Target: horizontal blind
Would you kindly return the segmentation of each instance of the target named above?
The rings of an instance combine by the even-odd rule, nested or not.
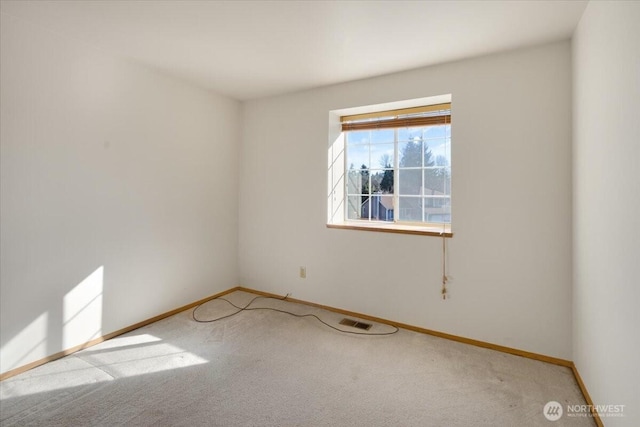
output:
[[[341,116],[342,128],[343,131],[348,131],[374,129],[437,125],[450,124],[451,120],[450,103],[441,104],[386,111],[345,116]]]

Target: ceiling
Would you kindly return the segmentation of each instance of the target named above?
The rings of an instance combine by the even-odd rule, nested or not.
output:
[[[240,1],[95,1],[21,1],[2,0],[1,11],[113,54],[127,57],[212,90],[240,100],[246,100],[374,76],[506,50],[570,38],[586,6],[586,1]]]

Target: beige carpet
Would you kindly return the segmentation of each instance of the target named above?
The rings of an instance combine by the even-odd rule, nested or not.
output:
[[[0,383],[0,425],[6,426],[432,426],[593,426],[593,419],[564,417],[552,423],[543,416],[543,405],[552,400],[565,404],[586,404],[571,371],[561,367],[404,330],[390,336],[358,336],[336,332],[313,318],[299,318],[276,312],[258,310],[244,312],[216,323],[196,323],[189,310],[6,380]],[[345,316],[323,310],[285,301],[258,298],[252,307],[273,307],[301,314],[313,313],[331,325],[350,329],[337,323]],[[212,318],[232,313],[234,309],[222,301],[210,301],[196,313],[199,318]],[[247,304],[255,295],[237,291],[225,297],[239,305]],[[393,327],[374,323],[370,333],[391,332]]]

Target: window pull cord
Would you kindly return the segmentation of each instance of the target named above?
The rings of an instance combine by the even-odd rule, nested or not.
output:
[[[446,238],[443,229],[442,236],[442,288],[441,293],[444,301],[447,297],[447,290],[446,286],[448,279],[446,272]]]

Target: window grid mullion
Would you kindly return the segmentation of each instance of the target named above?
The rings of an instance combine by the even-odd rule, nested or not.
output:
[[[371,171],[372,161],[371,155],[372,147],[372,132],[370,129],[369,134],[369,151],[368,174],[368,197],[367,201],[368,205],[368,221],[372,221],[372,175]]]
[[[398,222],[398,215],[400,211],[399,206],[399,155],[398,128],[394,128],[394,167],[393,171],[394,179],[393,192],[393,196],[394,216],[393,223]]]
[[[348,159],[348,155],[349,133],[345,131],[344,136],[344,149],[343,158],[344,156],[343,164],[344,162],[343,171],[344,190],[343,195],[343,222],[349,219],[348,211],[349,207],[349,177],[350,179],[349,173],[350,173],[347,165]]]
[[[374,160],[372,156],[380,150],[373,150],[374,145],[373,136],[374,130],[368,130],[368,165],[366,169],[367,175],[367,181],[357,180],[362,184],[367,186],[366,195],[360,187],[359,195],[349,194],[350,185],[349,176],[349,159],[347,155],[349,148],[354,146],[354,142],[346,135],[344,146],[345,153],[343,163],[346,172],[343,186],[345,195],[344,214],[345,219],[349,219],[355,213],[350,210],[349,198],[356,195],[360,200],[359,207],[353,205],[353,209],[364,210],[365,206],[362,202],[362,198],[366,199],[367,216],[361,217],[361,212],[356,217],[369,222],[374,221],[373,214],[374,208],[373,204],[374,188],[374,182],[389,169],[382,166],[374,171],[372,167]],[[451,165],[445,166],[428,166],[425,157],[427,139],[423,133],[420,137],[420,166],[403,168],[403,169],[420,171],[420,180],[418,181],[421,185],[418,193],[414,195],[409,194],[405,195],[412,199],[419,198],[420,214],[418,218],[425,223],[429,218],[427,211],[427,200],[451,199],[447,193],[447,185],[445,181],[442,191],[446,193],[442,195],[431,194],[428,198],[425,191],[427,183],[426,170],[434,170],[451,171]],[[394,223],[403,222],[400,212],[400,186],[402,178],[400,172],[400,149],[399,145],[401,129],[396,127],[393,131],[393,157],[392,168],[393,176],[392,199],[395,212],[392,219]],[[445,136],[445,153],[449,151],[450,141],[450,128],[447,128]],[[363,172],[359,167],[356,173],[361,176]],[[378,143],[388,143],[386,139]],[[377,213],[375,218],[380,220]],[[436,140],[441,138],[430,138]],[[374,178],[374,173],[378,174]],[[416,218],[411,213],[411,217]]]
[[[421,182],[420,195],[422,196],[420,201],[421,211],[421,218],[422,222],[425,222],[425,200],[424,196],[425,182],[424,183],[425,168],[426,166],[424,162],[425,154],[426,151],[425,142],[421,134],[421,149],[420,153],[422,169],[421,167]]]

